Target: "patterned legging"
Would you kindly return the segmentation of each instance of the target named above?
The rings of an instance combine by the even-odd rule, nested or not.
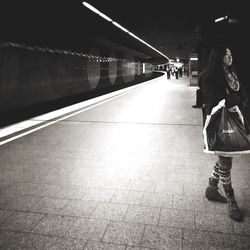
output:
[[[232,162],[233,158],[231,157],[227,157],[219,156],[219,158],[215,165],[213,169],[212,175],[212,179],[213,178],[219,181],[220,179],[221,181],[223,186],[231,186],[231,174]]]

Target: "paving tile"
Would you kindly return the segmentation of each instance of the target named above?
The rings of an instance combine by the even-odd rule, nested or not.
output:
[[[131,170],[123,169],[125,170],[121,170],[117,173],[116,178],[127,179],[131,179],[138,180],[142,175],[142,171]]]
[[[76,221],[76,222],[70,229],[68,233],[67,232],[66,237],[75,238],[86,240],[100,241],[101,240],[106,229],[109,223],[109,221],[105,220],[97,220],[91,219],[81,218]]]
[[[84,196],[83,197],[84,200],[100,201],[105,202],[109,202],[112,198],[112,197],[115,192],[116,191],[112,189],[94,188],[88,188],[86,191]]]
[[[222,214],[204,213],[198,213],[198,211],[195,215],[195,219],[196,227],[197,230],[201,230],[213,232],[228,233],[234,233],[232,224],[232,220],[226,215]]]
[[[160,210],[160,208],[149,207],[137,206],[129,206],[128,210],[124,219],[124,221],[129,222],[141,223],[146,224],[150,224],[157,225],[159,220]]]
[[[5,220],[5,219],[9,217],[14,214],[14,212],[6,210],[0,210],[0,226]]]
[[[129,183],[128,189],[132,191],[132,190],[135,191],[140,191],[153,192],[155,190],[156,182],[152,181],[133,180]]]
[[[236,172],[235,170],[233,173],[234,176],[239,178],[243,177],[246,178],[250,178],[250,171],[247,167],[247,169],[245,169],[242,167],[240,168],[238,168]],[[237,165],[239,164],[235,162]]]
[[[99,168],[95,166],[94,169],[95,170],[91,172],[91,176],[88,176],[88,178],[90,177],[96,180],[101,180],[105,179],[110,180],[115,179],[119,176],[117,176],[118,172],[118,169],[106,166],[106,167],[101,166]],[[86,174],[84,171],[83,177],[86,178]]]
[[[234,182],[233,184],[235,197],[238,202],[245,200],[242,190],[244,189],[242,188],[235,187]],[[223,191],[223,188],[222,189]],[[224,194],[225,196],[225,193]]]
[[[10,194],[8,194],[0,193],[0,208],[4,208],[6,203],[14,196]]]
[[[59,250],[57,249],[64,250],[83,250],[85,245],[86,245],[86,241],[84,240],[77,239],[61,238],[57,238],[57,240],[55,244],[49,248],[46,249],[53,250]]]
[[[187,185],[191,185],[193,182],[193,176],[189,175],[182,175],[174,173],[175,174],[172,174],[168,176],[167,175],[166,182],[169,183],[176,183],[183,184],[183,186]]]
[[[236,234],[244,235],[248,235],[250,238],[250,217],[245,217],[243,221],[242,222],[238,222],[232,221],[232,223],[234,230]]]
[[[195,211],[205,211],[205,207],[203,197],[190,196],[186,196],[174,195],[173,200],[173,208],[176,209],[183,209]]]
[[[161,225],[165,225],[170,227],[185,228],[191,229],[195,229],[195,213],[192,211],[181,210],[171,209],[161,209],[159,224]]]
[[[161,193],[174,194],[183,195],[183,184],[181,183],[158,183],[156,186],[155,192]]]
[[[169,194],[161,193],[144,193],[143,198],[141,204],[143,206],[161,207],[169,208],[173,208],[173,195]]]
[[[0,183],[0,192],[1,192],[7,189],[7,187],[8,189],[10,185],[11,186],[10,180],[4,179],[6,180],[2,180],[1,178]]]
[[[223,237],[224,237],[224,241],[225,247],[226,249],[235,250],[249,250],[250,248],[250,237],[248,236],[240,235],[236,235],[224,234]]]
[[[108,243],[98,242],[89,241],[84,249],[85,250],[125,250],[127,249],[126,246],[122,245]]]
[[[167,180],[167,176],[172,173],[171,170],[168,169],[168,171],[164,170],[166,171],[157,170],[159,171],[154,170],[156,171],[144,171],[144,172],[141,177],[140,179],[141,181],[152,182],[157,182],[155,183],[162,182],[166,182]],[[172,171],[174,171],[173,169]]]
[[[66,186],[62,186],[60,190],[56,195],[56,197],[60,198],[69,199],[82,199],[84,195],[85,195],[87,190],[86,187],[78,185],[71,186],[69,185],[64,185]]]
[[[27,249],[32,250],[36,249],[38,250],[51,249],[52,246],[56,243],[57,239],[57,238],[31,234],[19,233],[17,233],[13,235],[13,236],[10,240],[3,245],[3,249],[14,249],[12,250],[19,249]]]
[[[32,207],[41,200],[41,197],[25,195],[13,195],[11,199],[6,203],[4,207],[5,209],[16,210],[29,211],[31,208]]]
[[[128,187],[131,181],[130,179],[116,178],[114,179],[109,179],[111,180],[105,179],[101,179],[103,180],[99,181],[98,185],[95,184],[97,183],[93,183],[93,185],[91,185],[95,187],[98,186],[99,188],[112,189],[119,189],[124,190],[128,189]]]
[[[183,232],[183,250],[188,249],[224,249],[224,239],[223,234],[219,233],[206,232],[197,230],[190,230],[184,229]]]
[[[222,214],[227,215],[228,213],[228,204],[226,203],[222,203],[214,201],[209,201],[208,199],[204,198],[205,212],[217,214]]]
[[[241,189],[244,197],[245,199],[250,200],[250,189]]]
[[[48,197],[44,197],[36,204],[30,209],[30,211],[43,213],[56,214],[62,214],[63,208],[71,201],[64,199],[54,198]]]
[[[152,158],[145,156],[141,157],[133,157],[133,159],[131,159],[130,168],[130,169],[134,169],[138,171],[150,171],[152,170],[154,165],[154,161],[151,160]],[[154,152],[152,152],[153,150],[151,146],[151,152],[148,152],[148,154],[152,154]],[[147,155],[147,152],[145,152],[145,155]],[[142,148],[141,150],[143,150]]]
[[[195,185],[200,185],[201,183],[203,184],[207,184],[208,182],[208,180],[211,175],[210,170],[211,172],[212,171],[212,167],[210,167],[211,170],[210,169],[209,174],[204,174],[196,176],[196,179],[194,176],[192,184]]]
[[[44,243],[42,247],[41,246],[41,250],[47,249],[51,249],[55,244],[58,240],[58,238],[57,237],[45,236],[41,236],[41,241],[42,239]],[[33,249],[35,248],[30,248]]]
[[[18,233],[15,234],[14,232],[14,236],[9,239],[9,240],[4,242],[3,246],[1,246],[1,250],[3,249],[6,250],[10,250],[21,249],[20,246],[21,237],[19,234],[19,238],[17,235]]]
[[[18,194],[26,195],[43,196],[53,196],[60,191],[60,186],[56,185],[39,184],[31,183],[18,183],[12,185],[8,188],[3,191],[3,193]]]
[[[165,226],[156,226],[146,225],[145,232],[143,236],[142,245],[143,247],[147,247],[161,249],[181,249],[182,247],[182,238],[181,240],[182,234],[182,230],[180,229],[167,227]]]
[[[8,188],[3,191],[3,193],[12,194],[29,194],[32,192],[30,191],[34,192],[33,190],[36,190],[37,184],[25,183],[15,183],[11,185]]]
[[[1,230],[0,231],[0,247],[5,243],[9,241],[14,234],[14,232],[7,231]]]
[[[0,228],[7,230],[12,230],[17,231],[28,232],[41,220],[44,215],[42,214],[35,213],[21,212],[14,212],[12,215],[7,218],[4,222],[0,224]]]
[[[235,178],[234,173],[232,173],[232,179],[233,187],[236,188],[240,188],[244,189],[245,187],[245,189],[250,188],[249,184],[250,180],[250,178],[244,178],[240,177],[242,178],[236,177]]]
[[[46,235],[62,237],[68,232],[70,227],[75,223],[77,219],[73,217],[56,215],[46,215],[46,216],[42,218],[42,219],[32,230],[33,233],[42,234]]]
[[[111,200],[112,203],[118,203],[132,205],[140,205],[142,199],[143,193],[144,192],[132,191],[127,191],[119,190],[121,191],[117,191],[113,196]]]
[[[207,185],[197,184],[190,184],[188,185],[183,185],[184,196],[185,195],[190,196],[194,196],[203,197],[205,193],[205,189]]]
[[[131,246],[127,246],[126,250],[151,250],[156,248],[149,248],[141,247]]]
[[[111,222],[104,236],[102,241],[111,243],[116,244],[123,244],[127,245],[140,246],[140,245],[142,238],[144,227],[144,225],[140,224],[131,223],[117,222]]]
[[[87,217],[91,217],[90,216],[99,203],[100,202],[93,201],[75,200],[71,200],[66,206],[61,209],[60,214],[71,216]]]
[[[248,200],[241,202],[243,203],[238,203],[238,205],[240,209],[244,216],[245,217],[250,217],[250,199]]]
[[[128,208],[128,205],[122,204],[104,203],[99,203],[95,210],[94,211],[91,216],[92,219],[97,219],[114,220],[123,220],[124,217]]]

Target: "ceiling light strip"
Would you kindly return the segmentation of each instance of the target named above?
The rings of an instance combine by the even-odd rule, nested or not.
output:
[[[133,37],[147,46],[154,50],[161,55],[169,60],[169,58],[164,54],[146,42],[134,34],[132,33],[124,27],[118,23],[114,21],[106,15],[88,3],[84,1],[83,0],[82,4],[89,9],[100,16],[106,20],[110,22],[114,25],[119,28],[123,31],[127,33],[131,36]]]

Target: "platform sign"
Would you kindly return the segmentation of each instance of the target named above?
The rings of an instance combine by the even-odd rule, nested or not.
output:
[[[197,54],[193,53],[189,55],[189,72],[190,82],[190,86],[198,86],[198,58]]]

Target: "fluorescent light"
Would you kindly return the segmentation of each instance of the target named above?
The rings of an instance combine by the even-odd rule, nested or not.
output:
[[[112,19],[107,16],[104,14],[100,12],[99,15],[108,21],[112,22]]]
[[[119,28],[125,32],[129,33],[129,31],[125,28],[116,22],[113,21],[112,23]]]
[[[226,16],[215,19],[215,23],[218,22],[222,21],[228,18],[227,14]]]
[[[130,35],[136,39],[138,39],[140,38],[131,32],[129,32],[129,36]]]
[[[82,2],[83,5],[88,8],[94,12],[98,14],[100,13],[100,11],[88,3],[86,2]]]
[[[83,5],[89,9],[102,17],[108,21],[112,22],[112,19],[107,16],[94,7],[88,3],[86,2],[82,2]]]
[[[88,3],[84,1],[81,3],[86,7],[100,16],[108,21],[112,22],[113,24],[125,32],[139,41],[143,43],[149,47],[154,50],[161,55],[169,60],[169,58],[164,54],[158,50],[153,47],[149,44],[125,28],[118,23],[114,21],[103,13],[101,12],[97,9]]]

